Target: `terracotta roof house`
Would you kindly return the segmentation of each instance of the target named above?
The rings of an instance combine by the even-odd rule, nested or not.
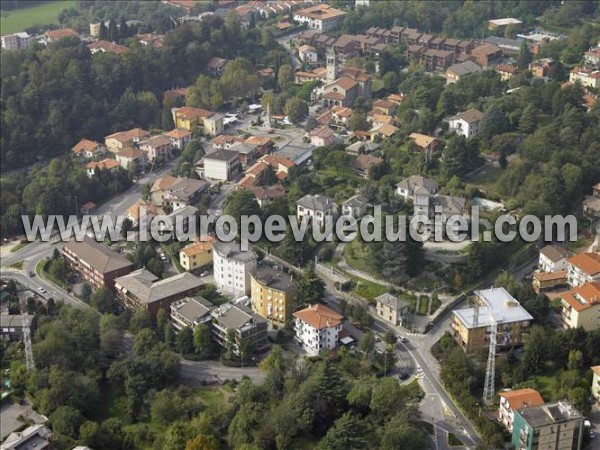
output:
[[[323,146],[331,145],[337,141],[334,130],[325,125],[316,128],[310,131],[309,135],[311,144],[318,147]]]
[[[131,147],[150,135],[149,132],[140,128],[133,128],[133,129],[114,133],[105,137],[105,143],[108,150],[114,153],[117,153],[126,147]]]
[[[124,169],[129,170],[133,168],[138,169],[144,166],[147,162],[146,157],[146,153],[139,149],[135,148],[126,148],[115,154],[116,159],[121,165]]]
[[[380,164],[385,160],[378,157],[373,156],[365,154],[361,154],[354,160],[353,165],[354,173],[360,177],[368,179],[369,177],[369,169],[375,165]]]
[[[165,135],[156,135],[139,142],[139,149],[146,153],[146,157],[149,162],[153,162],[156,160],[162,160],[162,161],[170,159],[173,155],[173,148],[171,139]]]
[[[427,135],[418,133],[411,133],[409,136],[413,141],[415,145],[424,151],[434,151],[438,148],[442,141],[432,136]]]
[[[390,138],[397,133],[399,129],[393,125],[384,123],[380,126],[375,128],[370,131],[372,136],[378,136],[382,139],[386,139]]]
[[[55,42],[61,39],[69,37],[75,37],[79,38],[79,34],[71,28],[63,28],[65,29],[50,30],[45,32],[44,37],[45,35],[46,42],[50,43]]]
[[[342,324],[344,317],[324,305],[317,304],[296,312],[292,315],[295,319],[294,324],[295,338],[298,342],[308,354],[314,356],[318,355],[320,351],[334,349],[337,345],[339,339],[339,335],[342,330]]]
[[[87,174],[90,178],[94,176],[98,170],[111,170],[115,169],[121,165],[117,160],[113,159],[105,159],[101,161],[92,161],[86,164],[86,170]]]
[[[593,282],[587,282],[567,292],[561,294],[561,304],[562,308],[561,321],[565,328],[577,328],[581,327],[588,331],[600,329],[600,280]]]
[[[87,45],[93,55],[99,52],[104,53],[123,54],[129,52],[129,48],[125,46],[112,42],[104,40],[99,40]]]
[[[480,130],[480,124],[484,116],[482,112],[476,109],[472,109],[462,112],[448,119],[450,130],[462,135],[468,138],[479,134]]]
[[[569,285],[576,287],[588,282],[596,281],[600,281],[600,254],[595,252],[581,252],[568,259],[567,263],[568,277]]]
[[[192,138],[192,134],[190,131],[180,128],[176,128],[164,134],[167,137],[171,140],[171,145],[179,150],[183,150],[184,147],[190,142]]]
[[[523,408],[542,405],[545,403],[544,400],[538,391],[530,388],[526,388],[512,391],[504,391],[499,393],[500,401],[498,419],[505,427],[510,432],[512,433],[514,417],[514,412]]]
[[[99,143],[95,141],[89,140],[84,138],[79,141],[76,145],[71,148],[72,152],[79,157],[93,158],[102,155],[106,152],[106,148],[104,144]]]

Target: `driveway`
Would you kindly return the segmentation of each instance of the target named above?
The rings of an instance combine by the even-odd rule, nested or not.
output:
[[[215,361],[190,361],[181,359],[180,374],[183,382],[192,385],[199,385],[203,381],[217,381],[222,382],[227,379],[241,381],[244,376],[250,378],[253,383],[262,383],[265,378],[265,373],[257,367],[231,367],[225,366],[219,362]]]

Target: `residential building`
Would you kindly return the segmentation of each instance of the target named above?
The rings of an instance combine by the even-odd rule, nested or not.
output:
[[[172,303],[183,298],[194,295],[204,283],[198,278],[188,272],[172,276],[161,280],[152,273],[145,269],[139,269],[129,274],[115,279],[115,288],[119,302],[130,311],[147,310],[151,317],[155,317],[159,310],[163,309],[168,312]]]
[[[310,142],[313,146],[319,147],[326,146],[334,144],[337,140],[334,130],[325,125],[312,129],[309,134]]]
[[[307,216],[309,224],[319,227],[323,227],[325,224],[328,217],[334,218],[337,209],[336,205],[332,199],[318,194],[315,195],[307,194],[296,202],[297,208],[297,218],[300,222],[303,218]]]
[[[505,18],[501,19],[493,19],[488,21],[488,29],[493,30],[500,30],[500,31],[504,30],[507,26],[511,26],[517,28],[521,28],[523,22],[515,18]]]
[[[589,216],[594,217],[600,217],[600,183],[599,183],[592,187],[592,195],[585,197],[582,203],[582,208],[584,213]]]
[[[29,36],[27,32],[19,32],[17,33],[1,36],[1,48],[7,50],[23,50],[28,48],[32,41],[32,36]]]
[[[581,252],[571,257],[567,261],[568,282],[570,286],[577,287],[589,282],[600,281],[600,254],[595,252]]]
[[[124,169],[129,170],[136,170],[143,167],[147,164],[146,153],[136,148],[126,148],[115,154],[115,158]]]
[[[519,52],[521,47],[521,41],[514,39],[507,38],[503,37],[493,36],[489,36],[484,38],[484,42],[488,43],[493,44],[500,48],[505,56],[512,57],[516,56]]]
[[[386,115],[390,116],[394,114],[397,108],[398,104],[395,102],[385,99],[380,99],[373,101],[372,106],[373,110],[377,110]]]
[[[212,318],[211,313],[215,306],[203,297],[197,296],[195,297],[186,297],[180,300],[173,302],[170,306],[170,321],[175,331],[178,332],[187,327],[195,327],[202,324],[210,325]]]
[[[355,174],[362,178],[369,179],[370,177],[369,172],[372,167],[383,163],[385,161],[381,158],[370,155],[364,154],[359,154],[352,164],[352,166]]]
[[[480,131],[481,122],[484,116],[482,112],[476,109],[471,109],[464,112],[462,112],[448,119],[449,127],[450,131],[453,131],[458,134],[465,136],[467,138],[478,135]]]
[[[68,37],[74,37],[79,38],[79,34],[74,30],[70,28],[66,28],[62,29],[50,30],[44,33],[44,36],[46,43],[52,43]]]
[[[554,40],[566,39],[566,36],[548,32],[538,29],[536,29],[526,34],[517,34],[517,39],[524,40],[527,42],[533,54],[536,55],[538,54],[543,46]]]
[[[593,372],[593,376],[591,388],[591,392],[598,405],[600,405],[600,366],[595,366],[591,368]]]
[[[516,390],[503,391],[499,393],[500,400],[499,407],[498,420],[511,434],[513,430],[514,412],[523,408],[533,407],[541,405],[545,403],[539,392],[530,388],[525,388]]]
[[[234,144],[239,143],[244,143],[244,138],[240,136],[230,135],[222,135],[215,136],[211,141],[213,150],[222,149],[230,149]]]
[[[216,136],[223,133],[223,116],[207,110],[185,106],[180,108],[172,108],[173,119],[176,128],[181,128],[192,132],[196,127],[200,127],[204,133],[212,136]]]
[[[554,245],[547,245],[540,250],[538,266],[541,271],[545,272],[566,271],[567,269],[567,261],[569,257],[569,253],[567,249],[563,247]]]
[[[532,278],[532,285],[535,292],[538,293],[567,285],[567,272],[564,270],[558,270],[560,271],[546,272],[541,272],[537,271],[533,273]]]
[[[258,145],[252,144],[245,142],[237,142],[230,145],[230,150],[238,153],[239,157],[241,163],[243,168],[247,167],[253,164],[258,157],[263,155],[259,154]]]
[[[72,240],[63,247],[63,253],[71,269],[79,273],[82,277],[88,283],[94,288],[106,287],[110,289],[114,289],[114,280],[131,272],[133,268],[133,263],[126,258],[86,235],[82,241],[78,241]]]
[[[117,44],[117,43],[104,40],[99,40],[88,44],[91,54],[102,53],[123,54],[129,52],[129,48],[123,45]]]
[[[204,238],[207,240],[203,240],[201,239],[184,247],[179,253],[179,258],[180,264],[185,270],[190,271],[209,265],[213,262],[212,245],[213,241],[212,239]]]
[[[35,315],[28,315],[27,317],[23,314],[5,314],[4,312],[0,314],[0,340],[11,341],[21,341],[23,336],[23,332],[25,321],[26,320],[31,328],[34,328],[36,320]]]
[[[494,67],[494,70],[500,74],[501,81],[505,81],[509,80],[515,75],[519,72],[519,70],[517,66],[509,64],[499,64]]]
[[[229,60],[217,57],[212,57],[206,64],[205,68],[211,75],[216,76],[221,76],[226,66],[229,62]]]
[[[583,86],[597,89],[600,88],[600,70],[596,70],[583,67],[575,67],[570,71],[569,81],[573,83],[578,82]]]
[[[285,197],[285,191],[283,185],[279,183],[270,186],[254,186],[247,189],[253,193],[258,203],[262,208],[269,204],[276,199]]]
[[[313,46],[309,45],[303,45],[298,48],[298,54],[301,61],[307,64],[311,65],[318,64],[318,54],[316,50]]]
[[[452,65],[446,70],[445,77],[448,84],[455,83],[461,79],[471,74],[481,72],[482,68],[475,62],[468,60],[461,63]]]
[[[302,346],[303,350],[311,356],[317,356],[323,350],[332,350],[337,346],[341,330],[344,317],[327,307],[321,304],[317,304],[293,313],[294,321],[295,340]]]
[[[403,317],[409,314],[409,305],[404,301],[389,293],[385,293],[375,298],[377,315],[387,322],[395,326],[397,325],[401,325]]]
[[[504,288],[493,288],[484,290],[475,291],[474,301],[478,304],[478,308],[472,307],[453,310],[451,326],[455,339],[461,348],[467,353],[474,353],[480,351],[487,351],[489,344],[489,335],[493,321],[497,324],[497,344],[499,348],[513,347],[522,345],[524,336],[528,331],[533,318]]]
[[[331,114],[331,119],[327,122],[333,126],[346,127],[349,120],[355,112],[351,108],[340,106],[335,106],[330,110]]]
[[[149,203],[147,203],[140,198],[140,199],[127,209],[126,217],[131,221],[134,227],[138,227],[141,223],[143,218],[148,226],[153,217],[160,215],[165,215],[164,210]]]
[[[239,357],[244,348],[250,347],[255,354],[263,351],[269,347],[268,338],[268,322],[263,318],[255,313],[245,304],[239,302],[235,304],[226,303],[212,310],[211,314],[213,318],[212,326],[213,338],[222,348],[228,348],[228,331],[233,330],[234,341],[233,352]],[[247,347],[242,344],[247,342]]]
[[[137,35],[137,39],[140,44],[144,46],[149,46],[158,49],[162,48],[164,45],[164,40],[165,36],[153,33],[144,33]]]
[[[319,3],[319,4],[303,9],[299,10],[294,13],[294,21],[300,24],[306,24],[308,28],[324,31],[330,30],[338,26],[344,19],[346,14],[342,11],[334,8],[327,4]]]
[[[512,439],[512,444],[515,449],[522,450],[581,450],[584,430],[583,425],[583,416],[571,405],[567,401],[522,408],[514,412]]]
[[[471,51],[471,55],[475,60],[476,63],[483,68],[485,68],[499,61],[503,58],[503,54],[502,49],[493,44],[485,43],[476,47]]]
[[[596,70],[600,69],[600,45],[596,47],[589,50],[584,53],[584,64],[585,66]]]
[[[118,161],[114,159],[105,159],[100,161],[91,161],[86,164],[86,172],[89,178],[91,178],[100,170],[104,170],[111,171],[116,169],[121,166]]]
[[[229,181],[234,179],[242,172],[242,168],[238,152],[221,149],[212,152],[204,156],[204,177],[208,179],[213,179],[225,181]]]
[[[167,175],[156,180],[150,190],[151,199],[154,205],[163,207],[169,205],[172,211],[175,211],[195,203],[199,200],[200,194],[207,188],[208,184],[205,180],[198,180]]]
[[[553,77],[555,72],[558,67],[558,62],[551,58],[544,58],[533,62],[529,64],[529,69],[534,77],[539,78],[549,78]]]
[[[425,153],[430,154],[437,150],[440,146],[442,142],[441,140],[432,136],[427,135],[418,133],[412,133],[408,136],[418,148]]]
[[[410,199],[414,199],[418,192],[424,192],[423,188],[428,195],[435,195],[439,190],[439,184],[434,180],[423,177],[419,175],[413,175],[396,184],[396,191],[399,196],[403,197],[406,201]]]
[[[367,213],[367,209],[369,206],[369,201],[363,196],[358,194],[351,197],[347,200],[341,204],[341,214],[344,216],[351,216],[356,219],[360,219]]]
[[[94,141],[83,138],[71,149],[74,154],[79,157],[92,158],[98,157],[104,155],[106,151],[106,147],[104,145]]]
[[[581,327],[588,331],[596,330],[600,328],[600,281],[588,282],[569,291],[562,293],[560,297],[562,306],[561,319],[564,328],[577,328]]]
[[[337,106],[351,107],[358,97],[370,98],[372,89],[372,77],[362,70],[349,67],[339,69],[337,56],[333,48],[327,49],[325,73],[321,73],[319,77],[325,76],[324,80],[325,84],[322,96],[324,106],[330,108]]]
[[[291,319],[291,315],[295,305],[294,300],[297,288],[297,284],[294,280],[293,275],[284,272],[275,267],[263,263],[257,266],[251,273],[251,293],[252,307],[253,311],[269,321],[274,329],[279,329],[284,327],[287,322]]]
[[[369,141],[365,141],[359,140],[345,148],[345,151],[350,154],[357,155],[364,153],[367,154],[371,153],[379,148],[382,145]]]
[[[170,138],[164,135],[158,135],[139,142],[139,149],[145,153],[147,161],[153,163],[157,161],[165,161],[170,159],[173,155],[173,147]]]
[[[114,133],[105,137],[105,144],[108,150],[114,153],[118,153],[125,148],[132,147],[137,144],[142,140],[148,137],[150,133],[140,128],[135,128],[130,130]]]
[[[171,140],[171,145],[175,148],[179,150],[183,150],[186,145],[190,142],[192,138],[192,134],[187,130],[179,128],[176,128],[164,134]]]
[[[377,126],[370,130],[371,140],[377,139],[384,140],[389,139],[399,132],[399,129],[393,125],[386,123]]]
[[[26,427],[23,431],[10,433],[8,436],[0,446],[0,450],[44,450],[52,448],[52,433],[48,428],[41,424],[37,424]]]
[[[249,294],[251,289],[251,272],[255,270],[257,265],[257,257],[256,253],[250,250],[242,250],[240,243],[234,242],[213,242],[213,267],[215,283],[219,289],[228,295],[236,297],[244,296]]]

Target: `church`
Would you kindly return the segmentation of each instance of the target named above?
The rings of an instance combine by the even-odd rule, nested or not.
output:
[[[323,106],[330,108],[336,106],[352,107],[358,97],[371,98],[372,80],[371,76],[361,69],[351,68],[339,68],[336,55],[333,49],[327,50],[326,65],[326,72],[325,85],[322,96]]]

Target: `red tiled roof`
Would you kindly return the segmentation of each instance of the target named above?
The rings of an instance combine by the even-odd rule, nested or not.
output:
[[[525,407],[539,406],[545,403],[542,397],[539,392],[530,388],[521,389],[507,392],[499,392],[499,396],[504,398],[508,401],[509,405],[512,410],[519,410]]]
[[[293,316],[308,324],[315,329],[319,330],[340,325],[344,317],[324,305],[319,304],[308,307],[293,314]]]
[[[582,252],[568,259],[568,262],[581,270],[585,273],[590,276],[596,275],[600,273],[600,254],[596,253],[588,252]]]

